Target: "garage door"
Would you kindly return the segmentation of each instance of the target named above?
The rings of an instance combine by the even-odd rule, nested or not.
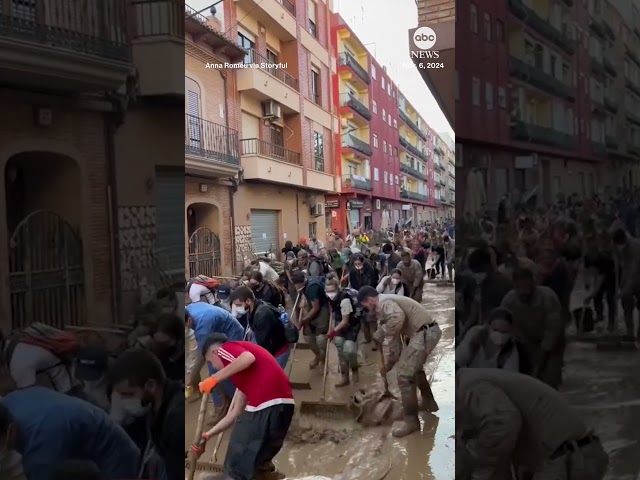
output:
[[[251,228],[254,253],[261,254],[270,251],[277,254],[279,250],[279,227],[278,229],[279,212],[272,210],[251,210]]]
[[[185,245],[184,231],[185,227],[184,208],[185,186],[183,172],[156,170],[156,228],[157,236],[156,240],[157,256],[162,268],[166,269],[172,278],[184,278],[185,259],[184,261]]]

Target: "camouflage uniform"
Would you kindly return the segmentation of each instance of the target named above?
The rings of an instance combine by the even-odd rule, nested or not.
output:
[[[376,311],[379,327],[374,335],[374,339],[381,343],[385,337],[389,339],[389,358],[387,366],[388,371],[397,363],[397,375],[404,415],[404,423],[392,432],[394,436],[401,437],[420,430],[420,424],[418,416],[419,410],[432,411],[437,411],[438,407],[435,401],[424,369],[428,357],[437,344],[442,335],[441,329],[431,318],[422,305],[412,299],[391,294],[383,294],[379,297],[379,303]],[[418,404],[417,389],[422,393],[422,405]],[[401,348],[401,335],[405,338],[406,347]]]

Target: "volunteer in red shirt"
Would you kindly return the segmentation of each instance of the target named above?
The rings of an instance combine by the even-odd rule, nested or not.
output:
[[[225,334],[212,334],[205,342],[202,352],[205,357],[218,371],[200,384],[200,392],[209,394],[219,382],[229,379],[237,389],[227,415],[210,430],[203,435],[202,442],[192,447],[195,452],[201,454],[207,441],[234,425],[224,464],[225,480],[253,480],[259,472],[271,472],[276,470],[272,460],[282,447],[293,417],[295,404],[288,377],[272,355],[267,350],[251,342],[235,341],[227,341]]]

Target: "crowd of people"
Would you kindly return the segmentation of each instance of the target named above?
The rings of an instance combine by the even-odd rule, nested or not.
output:
[[[80,336],[42,324],[35,324],[3,337],[0,371],[0,477],[4,480],[65,480],[170,479],[182,478],[184,467],[182,456],[175,453],[185,450],[182,443],[184,419],[184,329],[181,318],[177,314],[179,301],[174,291],[164,290],[138,311],[135,329],[107,350],[105,339],[87,340]]]
[[[559,200],[543,210],[522,205],[511,207],[503,199],[496,214],[468,215],[459,223],[460,237],[465,240],[456,253],[456,339],[456,442],[456,480],[503,480],[524,479],[602,480],[606,472],[609,460],[596,433],[567,401],[561,392],[568,332],[620,335],[619,340],[632,342],[637,339],[633,321],[640,288],[640,242],[632,236],[636,220],[628,199],[638,195],[625,192],[605,200],[598,197],[582,199],[575,195]],[[578,308],[572,298],[577,287],[586,292]],[[624,326],[617,325],[618,304],[622,307]]]
[[[294,395],[285,369],[294,346],[301,333],[313,354],[309,369],[316,369],[325,363],[330,342],[336,348],[341,376],[336,388],[360,383],[358,353],[367,343],[373,351],[388,345],[388,355],[383,374],[395,368],[401,396],[404,419],[391,433],[398,438],[420,431],[419,411],[438,411],[424,368],[428,357],[443,334],[422,303],[425,278],[453,278],[454,258],[454,240],[447,229],[434,227],[385,233],[386,239],[379,245],[374,245],[370,236],[356,230],[344,241],[338,234],[331,234],[325,245],[315,238],[302,238],[297,245],[287,242],[281,252],[282,259],[256,258],[247,268],[237,283],[224,284],[203,277],[191,279],[187,287],[191,303],[186,306],[186,328],[197,346],[193,357],[187,360],[187,383],[189,391],[212,395],[215,408],[207,423],[201,440],[194,443],[191,451],[202,456],[209,440],[234,425],[224,465],[225,479],[250,480],[259,472],[274,471],[273,459],[282,447],[293,415]],[[208,377],[202,381],[199,374],[207,363]]]

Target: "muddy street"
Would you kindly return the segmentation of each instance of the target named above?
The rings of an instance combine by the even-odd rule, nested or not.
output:
[[[391,426],[364,428],[354,422],[334,421],[297,414],[284,447],[275,460],[278,470],[291,480],[324,480],[377,480],[383,478],[398,480],[450,480],[454,474],[454,382],[454,331],[453,288],[426,284],[423,303],[443,330],[442,338],[426,365],[427,378],[432,378],[433,393],[440,407],[436,414],[421,413],[422,431],[401,439],[395,439],[390,435]],[[304,400],[319,401],[322,388],[322,369],[309,371],[307,364],[311,358],[311,351],[298,349],[293,359],[291,378],[293,382],[310,382],[311,390],[294,392],[297,404]],[[379,353],[371,350],[371,346],[360,343],[359,352],[361,379],[359,388],[383,390],[378,370]],[[339,379],[338,365],[335,347],[330,349],[326,397],[328,401],[347,402],[356,389],[354,385],[336,390],[334,385]],[[199,401],[186,405],[186,449],[193,440],[198,413]],[[389,376],[391,392],[398,394],[394,371]],[[225,455],[226,442],[224,438],[216,462],[221,464]],[[210,461],[214,441],[200,460]]]

